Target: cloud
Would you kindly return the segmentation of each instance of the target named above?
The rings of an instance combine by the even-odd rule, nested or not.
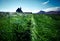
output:
[[[30,9],[32,10],[26,9],[25,10],[23,9],[22,8],[23,12],[28,12],[37,13],[39,11],[41,10],[35,9],[34,10]]]
[[[43,11],[47,11],[45,12],[53,11],[60,11],[60,7],[50,7],[52,8],[48,8]]]
[[[47,1],[42,3],[44,5],[48,4],[50,1],[48,0]]]

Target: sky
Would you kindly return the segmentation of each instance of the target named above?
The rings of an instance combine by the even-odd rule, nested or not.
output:
[[[16,12],[16,9],[20,7],[21,7],[23,12],[34,12],[32,13],[38,12],[42,10],[44,10],[48,8],[60,7],[59,3],[60,5],[60,0],[0,0],[0,11],[9,12]]]

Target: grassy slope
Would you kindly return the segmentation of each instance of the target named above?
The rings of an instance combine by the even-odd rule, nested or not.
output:
[[[18,40],[23,41],[59,41],[60,35],[59,30],[60,32],[60,24],[59,26],[60,22],[60,15],[57,15],[53,14],[55,15],[51,14],[52,15],[44,14],[22,14],[18,13],[16,14],[4,16],[0,15],[1,16],[0,19],[0,40],[3,41],[14,41],[12,40],[16,41],[20,41]]]
[[[33,30],[34,34],[33,32],[34,36],[36,35],[36,37],[34,37],[33,38],[34,41],[38,41],[36,40],[41,41],[60,41],[59,39],[60,35],[59,36],[60,32],[59,33],[60,29],[60,24],[59,26],[60,22],[60,15],[56,15],[50,14],[52,15],[43,14],[39,14],[41,15],[33,15],[35,20],[35,25],[36,23],[35,27],[34,32]]]

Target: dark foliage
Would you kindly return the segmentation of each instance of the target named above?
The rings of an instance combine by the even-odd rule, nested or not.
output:
[[[15,11],[20,13],[24,12],[22,11],[21,8],[19,8]]]

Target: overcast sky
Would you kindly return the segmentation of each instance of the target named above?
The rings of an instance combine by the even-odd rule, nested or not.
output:
[[[25,12],[38,12],[38,11],[46,9],[52,7],[60,7],[60,0],[0,0],[0,11],[15,12],[18,7],[22,7],[22,10]]]

